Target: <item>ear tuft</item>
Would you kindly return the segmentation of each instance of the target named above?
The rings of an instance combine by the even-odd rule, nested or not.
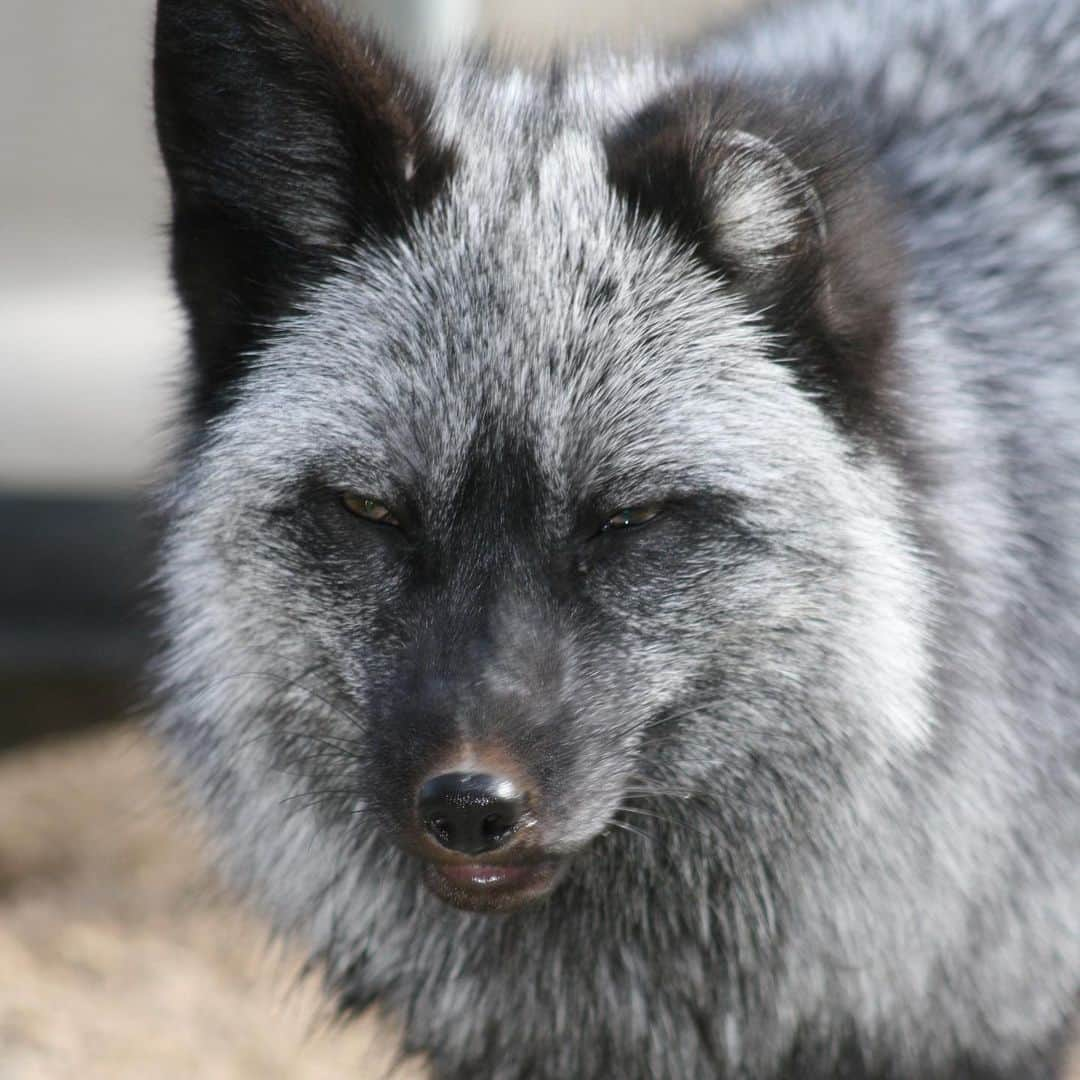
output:
[[[202,411],[220,407],[243,364],[243,358],[280,314],[290,309],[305,284],[331,271],[335,259],[364,241],[401,232],[445,184],[452,167],[452,153],[433,139],[428,128],[430,101],[423,89],[371,38],[364,37],[332,15],[319,0],[159,0],[154,71],[158,135],[173,194],[173,265],[179,291],[190,313]]]

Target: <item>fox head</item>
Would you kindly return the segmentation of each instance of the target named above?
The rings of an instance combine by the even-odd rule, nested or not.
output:
[[[173,193],[173,273],[190,321],[192,367],[187,432],[166,499],[171,521],[161,576],[167,644],[160,665],[164,726],[225,840],[233,867],[286,923],[301,923],[344,969],[366,932],[455,917],[439,905],[552,919],[561,894],[595,907],[671,873],[730,881],[849,810],[854,778],[917,752],[928,728],[925,577],[903,520],[903,434],[889,409],[899,376],[892,339],[898,260],[872,180],[826,118],[770,104],[722,82],[683,77],[657,61],[588,57],[575,67],[528,73],[478,61],[449,66],[425,82],[313,0],[160,0],[155,71],[158,130]],[[671,861],[679,845],[697,852],[696,862]]]

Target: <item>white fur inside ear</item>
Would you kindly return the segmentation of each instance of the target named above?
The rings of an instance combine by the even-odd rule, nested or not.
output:
[[[784,259],[788,248],[797,240],[809,214],[820,237],[824,240],[825,222],[823,207],[807,175],[780,149],[765,139],[743,131],[724,133],[723,146],[735,152],[724,155],[722,168],[712,177],[709,193],[714,209],[714,221],[723,249],[753,274],[766,272]]]

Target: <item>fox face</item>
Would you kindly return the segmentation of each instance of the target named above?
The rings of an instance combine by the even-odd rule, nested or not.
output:
[[[428,89],[312,3],[162,3],[158,27],[157,96],[161,143],[174,188],[174,272],[192,321],[191,432],[171,497],[166,563],[166,722],[257,879],[279,874],[306,842],[326,852],[325,866],[380,851],[408,897],[421,879],[440,899],[465,910],[506,911],[529,907],[645,831],[700,812],[728,862],[802,835],[837,809],[837,774],[880,768],[918,747],[927,730],[924,575],[903,519],[887,408],[893,253],[870,185],[829,134],[721,86],[683,85],[659,68],[598,61],[575,76],[529,77],[469,68]],[[331,886],[298,862],[283,897]]]

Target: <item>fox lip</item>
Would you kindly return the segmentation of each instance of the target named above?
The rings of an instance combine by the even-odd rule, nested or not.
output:
[[[561,875],[563,864],[559,859],[550,858],[524,862],[428,862],[424,869],[424,882],[435,895],[448,904],[466,911],[504,913],[518,910],[540,900],[551,892]]]

